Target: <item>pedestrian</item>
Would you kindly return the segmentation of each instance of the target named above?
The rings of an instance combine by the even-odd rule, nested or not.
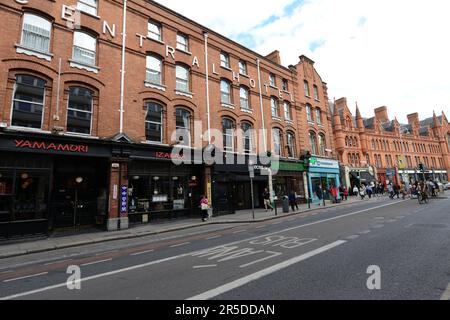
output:
[[[263,193],[264,204],[266,212],[267,212],[270,207],[270,209],[272,212],[274,209],[271,203],[270,194],[269,190],[266,187]]]
[[[333,185],[332,185],[329,191],[331,195],[332,199],[333,204],[334,203],[338,203],[338,197],[339,191],[337,187]]]
[[[295,192],[294,191],[290,191],[292,192],[289,195],[289,203],[291,207],[293,212],[299,211],[299,208],[297,202],[297,196]]]
[[[353,195],[356,196],[358,195],[359,191],[358,187],[355,185],[353,189]]]
[[[394,195],[398,198],[396,199],[400,199],[400,188],[398,184],[396,182],[393,187],[394,189]]]
[[[361,200],[364,200],[366,195],[366,188],[364,184],[362,185],[361,186],[359,190],[359,194],[361,198]]]
[[[321,204],[323,196],[322,186],[320,185],[318,185],[316,189],[316,194],[319,200],[319,201],[318,205],[321,206]]]
[[[389,183],[388,186],[389,197],[392,199],[394,199],[394,189],[391,183]]]
[[[348,199],[348,195],[349,195],[347,187],[344,187],[344,197],[346,202]]]
[[[366,188],[366,192],[369,198],[369,201],[372,197],[373,190],[371,185],[369,184]]]
[[[209,202],[206,196],[202,195],[201,198],[200,202],[200,206],[202,214],[201,213],[202,221],[204,222],[209,219]]]

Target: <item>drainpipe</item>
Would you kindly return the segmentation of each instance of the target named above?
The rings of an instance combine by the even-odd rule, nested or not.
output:
[[[124,92],[125,70],[125,62],[126,30],[126,24],[127,4],[127,0],[124,0],[123,17],[122,43],[122,52],[121,73],[121,78],[120,99],[120,132],[122,135],[123,131],[123,125],[124,103]]]
[[[208,52],[208,33],[204,31],[205,58],[205,62],[206,68],[205,73],[206,93],[206,98],[207,116],[208,136],[208,146],[211,142],[211,129],[210,124],[211,126],[210,119],[210,105],[209,84],[209,73]]]

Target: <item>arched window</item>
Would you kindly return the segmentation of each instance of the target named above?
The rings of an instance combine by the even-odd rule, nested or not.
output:
[[[191,137],[191,113],[187,110],[183,108],[176,108],[176,126],[177,142],[180,144],[188,146],[190,145]]]
[[[176,90],[187,93],[190,92],[190,70],[186,67],[182,65],[177,65],[176,68]]]
[[[222,118],[222,123],[223,143],[223,150],[227,152],[233,152],[234,150],[234,131],[236,127],[235,124],[234,120],[226,117]]]
[[[318,155],[318,150],[316,134],[315,133],[311,131],[310,133],[309,131],[309,140],[311,148],[311,153],[314,155]]]
[[[39,16],[28,13],[24,13],[22,33],[21,44],[24,47],[45,53],[49,53],[51,32],[52,27],[51,22]]]
[[[276,117],[277,118],[279,117],[278,104],[278,99],[274,98],[276,97],[271,97],[271,111],[272,117]]]
[[[147,37],[154,40],[161,41],[162,41],[162,29],[161,24],[155,21],[149,20],[148,23],[148,32]]]
[[[79,10],[95,16],[97,16],[97,0],[78,0],[77,5],[77,9]]]
[[[291,158],[295,158],[296,156],[296,147],[295,136],[293,132],[287,132],[287,143],[288,157]]]
[[[326,142],[325,135],[321,133],[320,135],[319,133],[318,139],[320,154],[322,156],[326,156]]]
[[[14,90],[13,100],[12,121],[10,125],[15,126],[42,129],[43,114],[45,99],[45,81],[37,77],[26,75],[18,75],[16,78],[16,82]]]
[[[91,66],[95,66],[96,62],[96,38],[84,32],[79,31],[75,31],[74,34],[73,58],[74,61],[87,65]]]
[[[162,61],[159,57],[151,55],[148,55],[146,59],[146,81],[153,84],[162,85]]]
[[[281,156],[281,152],[282,148],[281,149],[282,139],[281,130],[277,128],[273,128],[272,131],[272,135],[273,151],[275,155],[280,156]]]
[[[160,104],[153,102],[146,102],[147,113],[145,123],[146,140],[151,142],[155,142],[162,143],[163,141],[163,108]]]
[[[220,86],[221,92],[221,102],[227,104],[231,104],[231,83],[227,80],[221,80]]]
[[[250,123],[246,122],[241,122],[241,127],[243,135],[243,150],[245,154],[250,154],[253,150],[253,127]]]
[[[69,87],[69,96],[67,116],[67,132],[77,133],[84,134],[91,134],[93,103],[93,92],[85,88],[81,87]]]
[[[249,91],[246,87],[242,86],[240,88],[240,105],[242,109],[248,110],[250,109],[249,100]]]

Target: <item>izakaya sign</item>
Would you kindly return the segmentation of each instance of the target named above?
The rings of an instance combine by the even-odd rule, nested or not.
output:
[[[14,140],[16,148],[29,149],[39,150],[54,151],[66,152],[79,153],[88,153],[89,149],[88,145],[67,144],[57,143],[50,143],[37,141],[23,140]]]

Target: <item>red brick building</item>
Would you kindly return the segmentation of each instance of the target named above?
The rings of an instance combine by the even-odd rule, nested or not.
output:
[[[375,116],[371,118],[363,118],[357,106],[355,117],[348,107],[346,99],[342,98],[336,101],[334,105],[334,118],[333,129],[336,147],[342,167],[343,180],[348,187],[357,185],[361,182],[369,183],[371,180],[382,181],[406,182],[417,181],[423,178],[447,182],[450,171],[450,126],[447,118],[444,114],[420,121],[418,113],[408,115],[408,124],[400,124],[397,119],[390,120],[388,116],[387,107],[382,107],[375,109]],[[421,163],[426,168],[423,176],[419,169]]]
[[[129,222],[144,222],[154,219],[196,214],[198,198],[203,192],[210,198],[217,214],[250,207],[248,164],[256,167],[255,194],[256,204],[261,206],[264,187],[271,187],[279,197],[292,190],[305,197],[303,168],[298,160],[301,151],[310,150],[319,157],[333,158],[333,140],[326,85],[314,69],[314,62],[303,56],[295,66],[282,67],[278,51],[262,56],[152,1],[38,0],[12,0],[0,3],[0,20],[5,21],[0,46],[0,235],[9,237],[29,231],[78,225],[105,224],[108,230],[127,227]],[[242,160],[238,165],[205,165],[200,153],[210,144],[217,145],[217,151],[224,150],[223,160]],[[282,157],[273,180],[265,174],[269,165],[255,156],[269,152]],[[183,160],[200,155],[200,159],[181,165],[174,165],[173,159]],[[183,145],[183,152],[173,153],[173,145]]]

